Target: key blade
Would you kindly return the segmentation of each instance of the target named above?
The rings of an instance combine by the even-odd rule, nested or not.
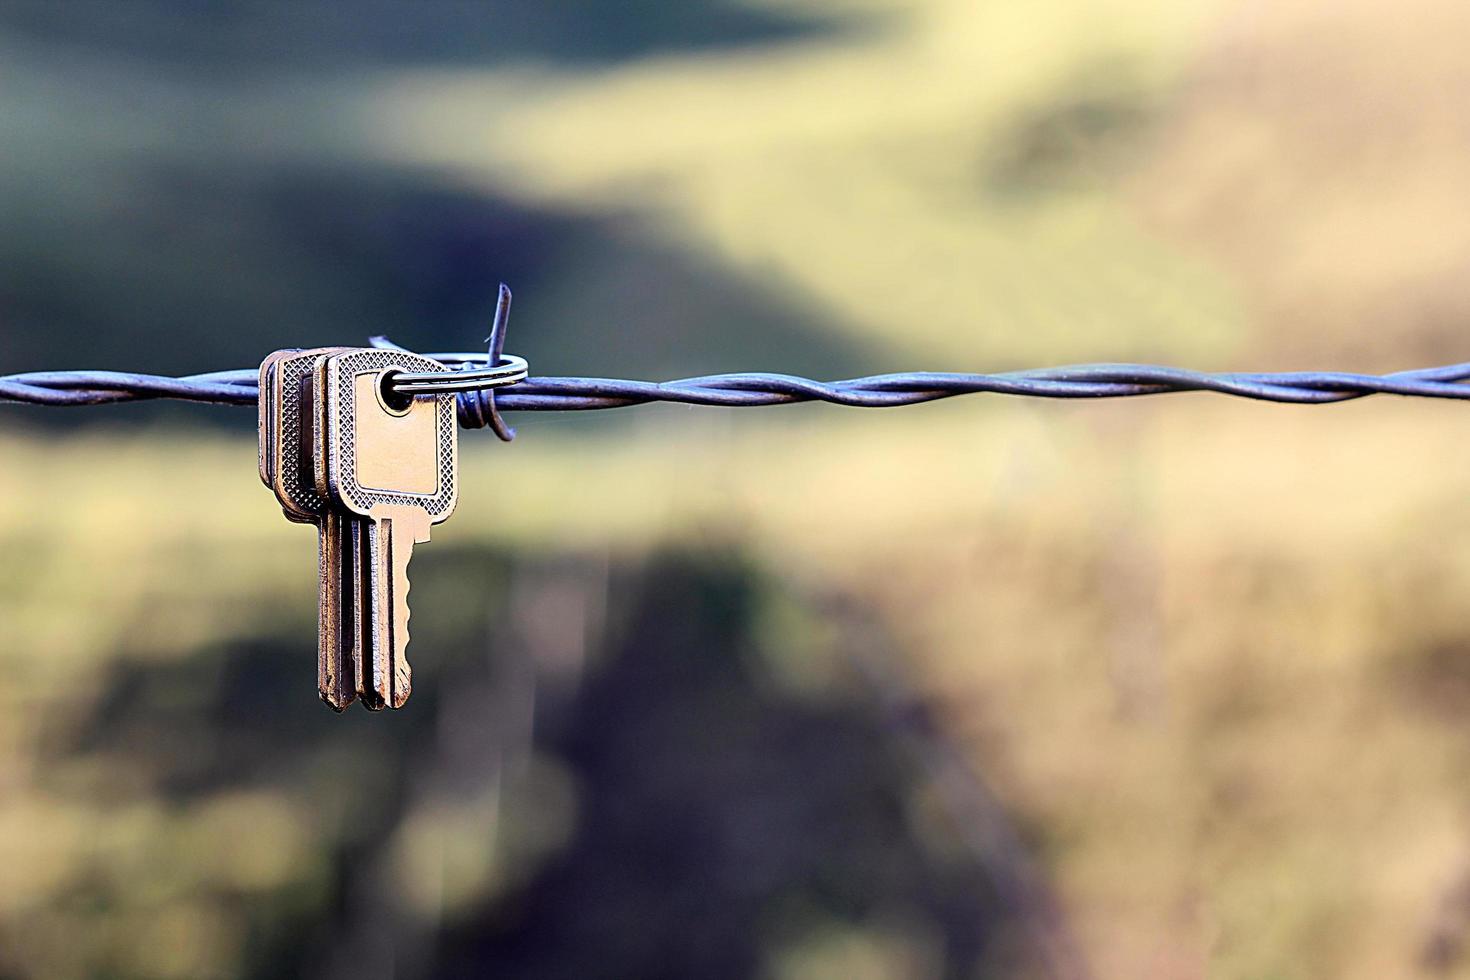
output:
[[[395,709],[403,707],[412,691],[412,673],[406,653],[409,637],[409,565],[415,544],[428,540],[432,522],[426,511],[410,506],[385,506],[376,510],[368,527],[375,572],[374,581],[378,587],[374,600],[376,654],[372,684],[376,696],[382,703]]]
[[[348,522],[350,557],[353,580],[353,612],[356,628],[352,653],[357,694],[363,707],[371,711],[381,710],[385,705],[374,683],[378,644],[376,639],[378,628],[373,591],[372,557],[370,543],[369,521],[354,519]]]
[[[341,677],[342,704],[344,708],[358,697],[358,675],[361,659],[362,626],[358,607],[359,583],[355,562],[351,550],[353,546],[352,528],[358,523],[348,515],[333,511],[340,530],[340,558],[337,568],[339,593],[337,608],[339,627],[337,651]]]
[[[350,620],[344,620],[345,600],[342,587],[344,580],[343,521],[338,514],[326,514],[319,523],[319,648],[318,671],[319,693],[323,701],[339,712],[357,697],[350,658],[344,658],[344,643],[354,626]]]

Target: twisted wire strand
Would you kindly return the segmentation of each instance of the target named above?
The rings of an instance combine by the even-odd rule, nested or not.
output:
[[[697,405],[743,407],[817,401],[853,407],[886,408],[982,393],[1068,399],[1131,397],[1193,391],[1208,391],[1262,401],[1302,404],[1334,403],[1379,394],[1448,399],[1470,399],[1470,362],[1381,375],[1312,371],[1265,373],[1212,373],[1141,364],[1088,364],[989,374],[926,372],[894,373],[827,382],[776,373],[719,374],[659,382],[593,377],[530,377],[510,387],[461,394],[461,410],[489,415],[496,411],[587,411],[663,402]],[[164,398],[215,404],[254,405],[258,399],[256,369],[239,369],[174,377],[115,371],[64,371],[30,372],[0,376],[0,401],[56,406],[79,406]],[[429,355],[452,367],[483,367],[491,360],[484,353],[442,353]]]

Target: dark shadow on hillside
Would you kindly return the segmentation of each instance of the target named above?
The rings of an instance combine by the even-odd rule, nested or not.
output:
[[[105,367],[169,374],[254,366],[270,350],[291,346],[362,345],[375,333],[422,351],[475,350],[485,337],[499,281],[511,283],[517,299],[508,349],[529,358],[536,373],[661,379],[727,370],[778,369],[839,378],[873,366],[810,312],[678,249],[638,236],[620,216],[593,217],[520,206],[504,199],[446,189],[414,176],[362,169],[199,167],[160,164],[135,174],[130,219],[87,213],[60,223],[30,211],[25,198],[11,199],[3,209],[16,220],[0,231],[0,357],[18,368]],[[93,424],[165,414],[209,424],[254,425],[251,413],[193,407],[127,405],[74,414],[18,409],[42,424]],[[43,248],[24,229],[48,228]]]
[[[426,350],[476,349],[487,329],[499,280],[512,284],[518,299],[511,346],[542,373],[664,377],[758,368],[838,376],[868,369],[861,352],[845,351],[815,311],[730,273],[686,248],[657,241],[631,214],[557,211],[458,187],[444,176],[396,168],[359,144],[354,93],[394,70],[474,68],[552,61],[608,63],[657,53],[766,45],[861,27],[861,22],[727,0],[659,3],[384,0],[226,4],[205,0],[137,0],[127,3],[0,2],[0,87],[19,153],[0,156],[0,359],[6,371],[100,367],[170,374],[254,366],[272,348],[317,344],[361,344],[374,333]],[[75,414],[6,409],[38,425],[88,425],[162,415],[213,424],[224,415],[248,425],[246,414],[164,406],[127,406]]]
[[[973,821],[997,815],[951,812],[952,834],[918,817],[937,777],[862,687],[798,693],[776,681],[763,651],[786,641],[760,624],[779,584],[726,551],[612,562],[598,555],[518,560],[440,545],[415,561],[415,693],[406,711],[373,716],[354,708],[338,717],[314,701],[309,644],[245,645],[173,665],[131,666],[108,675],[99,706],[49,742],[55,773],[87,760],[104,762],[120,808],[144,795],[177,812],[242,789],[277,794],[319,813],[350,813],[346,828],[323,818],[298,884],[242,903],[201,881],[191,895],[230,910],[248,934],[247,975],[357,976],[368,962],[398,977],[733,978],[757,975],[785,951],[817,948],[836,934],[895,944],[923,976],[1011,975],[1035,961],[1022,937],[1035,931],[998,870],[1009,858],[965,845]],[[493,886],[429,909],[404,897],[419,894],[396,862],[405,829],[488,798],[498,802],[466,831],[483,846],[497,840]],[[75,900],[116,914],[148,899],[101,875]],[[465,823],[449,823],[444,854],[463,853]],[[562,774],[563,796],[539,790],[547,771]],[[287,627],[303,641],[310,621]]]
[[[9,0],[0,7],[0,27],[21,40],[79,47],[104,55],[143,59],[160,66],[235,71],[291,69],[313,71],[358,67],[441,66],[486,66],[525,59],[606,63],[664,52],[697,51],[798,39],[841,29],[841,22],[806,11],[796,12],[716,0],[665,3],[652,0],[563,0],[553,4],[523,0],[416,0],[412,4],[391,0],[293,0],[289,3],[222,3],[211,0],[130,0],[126,3],[86,2],[57,4],[52,0]]]

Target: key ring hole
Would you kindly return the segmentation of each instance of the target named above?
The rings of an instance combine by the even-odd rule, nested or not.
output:
[[[411,393],[397,392],[392,385],[397,376],[403,372],[396,368],[388,368],[380,373],[376,390],[381,407],[390,414],[396,416],[407,415],[412,407],[414,397]]]

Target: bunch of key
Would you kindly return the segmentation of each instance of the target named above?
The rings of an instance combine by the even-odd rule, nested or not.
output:
[[[274,491],[288,520],[318,528],[319,608],[318,685],[322,699],[339,712],[358,699],[368,710],[403,707],[411,691],[411,671],[404,653],[408,641],[407,568],[414,544],[428,540],[431,526],[449,518],[457,500],[457,430],[453,395],[398,396],[391,383],[396,374],[448,371],[441,363],[414,353],[384,349],[321,348],[278,351],[260,365],[259,463],[261,480]]]

